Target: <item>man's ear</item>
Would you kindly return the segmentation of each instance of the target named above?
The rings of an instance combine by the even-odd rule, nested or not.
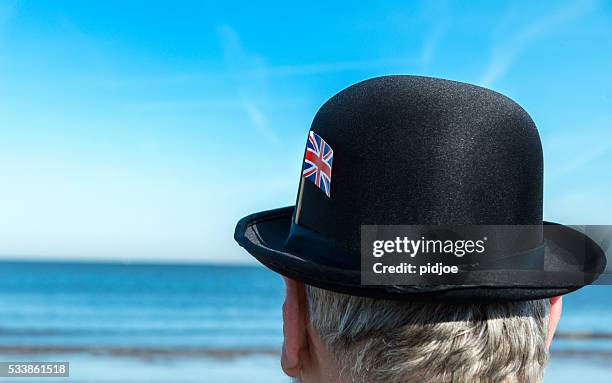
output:
[[[291,377],[297,377],[302,367],[302,363],[301,356],[308,354],[303,352],[308,350],[308,344],[306,328],[307,315],[306,311],[307,309],[305,289],[305,284],[283,277],[286,285],[286,297],[283,306],[283,328],[284,340],[281,361],[281,365],[284,372]]]
[[[546,341],[546,347],[549,348],[553,338],[556,329],[561,316],[562,308],[562,299],[561,295],[556,297],[550,298],[550,307],[549,316],[548,331]]]

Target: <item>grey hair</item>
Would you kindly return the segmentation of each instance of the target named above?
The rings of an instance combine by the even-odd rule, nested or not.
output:
[[[359,383],[456,382],[487,382],[522,383],[541,382],[548,357],[546,341],[549,307],[549,300],[479,304],[437,304],[380,300],[346,295],[307,286],[307,296],[310,324],[322,340],[330,355],[334,355],[344,381]]]

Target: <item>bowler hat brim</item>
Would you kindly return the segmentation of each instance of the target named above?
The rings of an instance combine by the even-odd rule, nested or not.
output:
[[[294,206],[283,208],[256,213],[242,218],[237,224],[234,236],[235,240],[261,263],[272,270],[286,277],[317,287],[345,294],[386,299],[398,299],[431,302],[447,302],[452,303],[475,302],[511,301],[543,299],[569,293],[594,282],[605,269],[606,259],[603,251],[596,243],[583,233],[568,227],[548,222],[543,226],[554,225],[562,230],[544,230],[545,254],[545,271],[534,271],[527,270],[479,271],[482,275],[478,284],[386,286],[382,285],[362,285],[360,270],[338,268],[320,264],[297,256],[286,249],[285,242],[289,234]],[[531,280],[537,282],[526,284],[519,281]],[[564,280],[563,275],[573,276]]]

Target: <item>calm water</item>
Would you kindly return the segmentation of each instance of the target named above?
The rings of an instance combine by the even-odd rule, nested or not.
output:
[[[150,374],[164,381],[178,381],[164,375],[176,369],[176,373],[206,368],[209,380],[201,377],[183,381],[285,381],[277,368],[277,353],[282,340],[280,308],[283,296],[282,283],[279,277],[265,269],[255,267],[88,264],[51,263],[0,263],[0,360],[26,360],[68,358],[73,364],[73,375],[84,381],[153,381],[144,375]],[[592,286],[566,297],[559,332],[583,332],[612,333],[612,286]],[[551,373],[566,377],[562,366],[578,365],[571,370],[591,371],[612,377],[609,360],[612,353],[612,341],[598,340],[558,340],[553,350],[562,362],[552,363]],[[241,376],[236,364],[249,366],[250,377]],[[107,378],[91,380],[92,371]],[[112,370],[119,373],[112,374],[107,366],[115,366]],[[214,370],[220,374],[212,379]]]
[[[147,265],[10,263],[0,265],[0,345],[95,346],[248,348],[277,348],[281,341],[280,320],[280,308],[283,296],[282,280],[263,269],[254,267],[187,266]]]

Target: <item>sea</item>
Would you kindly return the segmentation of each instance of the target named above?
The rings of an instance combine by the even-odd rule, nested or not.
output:
[[[0,378],[2,382],[113,382],[132,383],[241,382],[258,383],[289,382],[280,369],[279,357],[282,341],[281,306],[284,294],[282,280],[264,267],[247,266],[35,262],[0,262],[0,362],[46,362],[65,361],[70,363],[70,378]],[[612,286],[590,286],[564,297],[563,317],[553,344],[551,362],[546,371],[546,382],[612,382]]]

